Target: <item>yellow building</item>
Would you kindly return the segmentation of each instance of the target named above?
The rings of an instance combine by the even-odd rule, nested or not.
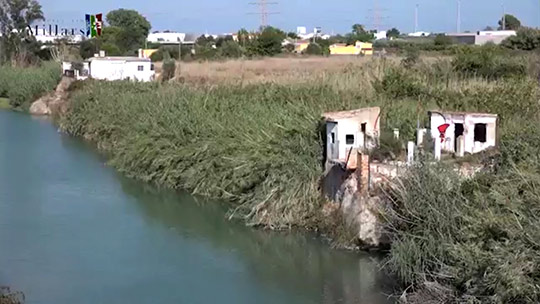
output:
[[[311,42],[307,42],[303,41],[301,42],[299,42],[295,43],[295,48],[294,52],[300,54],[304,52],[308,47],[310,43]]]
[[[369,55],[367,56],[373,55],[373,44],[371,43],[357,41],[355,45],[335,44],[330,46],[330,54],[333,55]]]
[[[150,58],[152,54],[158,51],[158,49],[139,49],[139,53],[138,57],[141,58]]]

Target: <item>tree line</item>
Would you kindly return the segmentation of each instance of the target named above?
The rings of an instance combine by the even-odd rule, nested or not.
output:
[[[295,51],[294,42],[299,39],[297,34],[269,26],[252,32],[242,29],[237,32],[236,39],[230,36],[216,38],[204,35],[197,39],[194,46],[164,46],[148,44],[146,40],[152,26],[148,20],[135,10],[121,9],[113,10],[106,14],[106,23],[102,30],[101,36],[85,40],[76,48],[60,43],[53,46],[44,47],[26,30],[29,25],[45,19],[41,6],[37,0],[0,0],[0,64],[9,62],[13,65],[32,65],[42,59],[89,58],[102,49],[108,56],[136,56],[138,49],[147,47],[159,49],[152,57],[155,62],[169,58],[187,60],[206,60],[220,58],[227,58],[273,56],[283,53],[291,53]],[[507,14],[498,21],[499,29],[517,30],[517,36],[511,37],[503,42],[503,46],[511,49],[532,50],[540,48],[540,31],[522,26],[521,21],[513,15]],[[373,40],[377,31],[367,30],[362,24],[353,24],[350,32],[344,35],[339,34],[326,39],[315,37],[303,53],[311,55],[329,55],[329,46],[336,43],[353,44],[357,41],[367,42]],[[430,44],[421,45],[430,50],[442,50],[453,43],[451,39],[442,34],[436,36]],[[387,38],[392,39],[403,37],[398,28],[392,28],[387,33]],[[387,44],[400,48],[402,43]],[[289,43],[284,43],[288,39]]]

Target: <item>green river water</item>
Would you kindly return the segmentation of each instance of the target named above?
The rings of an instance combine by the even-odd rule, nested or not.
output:
[[[252,229],[225,219],[226,206],[222,203],[195,198],[186,194],[160,190],[146,184],[126,179],[105,164],[105,159],[88,143],[59,133],[51,122],[19,113],[0,111],[0,284],[25,293],[26,303],[131,303],[382,303],[385,298],[382,291],[387,282],[379,278],[378,265],[370,255],[334,250],[314,235],[300,233],[275,233]]]

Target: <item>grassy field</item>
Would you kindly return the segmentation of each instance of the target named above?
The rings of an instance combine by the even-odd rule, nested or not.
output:
[[[383,133],[399,127],[404,141],[413,139],[417,122],[427,123],[426,111],[432,109],[490,112],[500,114],[500,152],[489,159],[495,170],[466,181],[456,178],[450,169],[420,166],[385,192],[394,209],[382,213],[393,240],[384,269],[401,280],[411,300],[482,303],[536,303],[540,300],[539,221],[540,139],[536,121],[540,118],[538,71],[527,68],[538,66],[535,56],[508,54],[492,47],[464,51],[452,58],[333,58],[279,59],[183,64],[175,82],[164,84],[105,83],[90,82],[72,96],[72,108],[59,124],[68,133],[90,139],[109,155],[111,164],[129,176],[168,187],[186,189],[194,193],[228,200],[234,203],[229,215],[245,220],[247,224],[276,229],[299,227],[325,230],[320,210],[324,202],[320,196],[318,183],[322,172],[322,141],[319,131],[321,113],[370,106],[381,106],[383,111],[382,122]]]

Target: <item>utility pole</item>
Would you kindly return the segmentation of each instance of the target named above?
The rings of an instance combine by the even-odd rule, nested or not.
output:
[[[415,20],[414,31],[415,33],[418,32],[418,16],[419,8],[419,4],[416,4],[415,9]]]
[[[460,33],[461,31],[461,0],[457,0],[457,33]]]
[[[252,5],[256,5],[258,6],[260,11],[257,13],[250,13],[252,14],[256,14],[260,15],[260,27],[263,28],[267,26],[268,24],[268,15],[280,14],[277,12],[269,12],[268,9],[268,5],[276,5],[279,3],[277,2],[270,2],[267,0],[259,0],[256,2],[252,2],[248,4]]]
[[[502,2],[503,17],[502,20],[502,30],[506,30],[506,15],[504,2]]]

